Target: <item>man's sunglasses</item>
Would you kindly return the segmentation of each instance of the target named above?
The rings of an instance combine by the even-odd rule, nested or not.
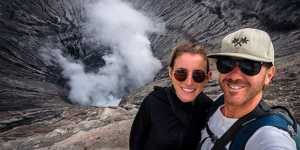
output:
[[[263,64],[264,66],[264,63],[250,60],[242,59],[243,60],[238,60],[227,58],[219,58],[217,61],[217,68],[219,72],[225,74],[231,72],[235,67],[238,64],[240,71],[249,76],[253,76],[258,74],[260,71]],[[270,64],[271,63],[267,64],[270,65]]]
[[[174,75],[175,79],[181,82],[186,80],[188,76],[188,72],[187,69],[182,68],[178,68],[180,69],[176,69],[174,72]],[[198,83],[199,83],[203,82],[206,78],[207,75],[206,74],[203,70],[193,70],[192,75],[193,80]]]

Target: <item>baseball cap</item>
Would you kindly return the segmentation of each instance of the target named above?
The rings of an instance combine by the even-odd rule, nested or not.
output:
[[[272,62],[274,65],[274,49],[270,36],[264,31],[256,29],[250,28],[244,28],[227,35],[222,41],[221,46],[220,52],[208,54],[208,57],[212,58],[216,58],[224,56],[234,57],[247,59],[255,61],[264,62]]]

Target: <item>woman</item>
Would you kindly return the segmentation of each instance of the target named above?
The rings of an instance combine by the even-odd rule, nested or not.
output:
[[[157,88],[144,99],[136,116],[131,129],[130,138],[130,150],[191,150],[196,149],[197,144],[201,137],[201,130],[204,126],[206,122],[207,109],[209,108],[212,102],[210,98],[205,95],[202,91],[210,78],[211,74],[206,54],[201,46],[191,42],[183,42],[174,48],[171,57],[169,65],[169,76],[172,83],[172,87]]]

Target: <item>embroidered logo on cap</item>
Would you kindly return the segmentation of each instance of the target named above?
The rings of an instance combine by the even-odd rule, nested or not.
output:
[[[248,41],[247,37],[244,37],[240,38],[234,38],[232,41],[232,45],[233,43],[234,47],[240,47],[244,44],[247,44],[249,40]]]

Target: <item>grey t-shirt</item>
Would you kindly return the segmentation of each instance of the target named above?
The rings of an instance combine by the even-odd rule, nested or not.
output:
[[[270,126],[266,126],[259,129],[251,136],[246,145],[245,150],[296,150],[296,143],[286,131]],[[208,125],[211,130],[216,136],[220,137],[238,120],[235,118],[228,118],[223,115],[220,109],[220,108],[224,106],[220,106],[218,109],[212,116],[209,120]],[[213,144],[210,138],[208,138],[203,144],[201,148],[201,150],[210,150],[213,146]],[[202,129],[202,139],[200,140],[206,139],[204,138],[209,137],[206,131],[206,129]],[[230,143],[225,147],[229,148]]]

